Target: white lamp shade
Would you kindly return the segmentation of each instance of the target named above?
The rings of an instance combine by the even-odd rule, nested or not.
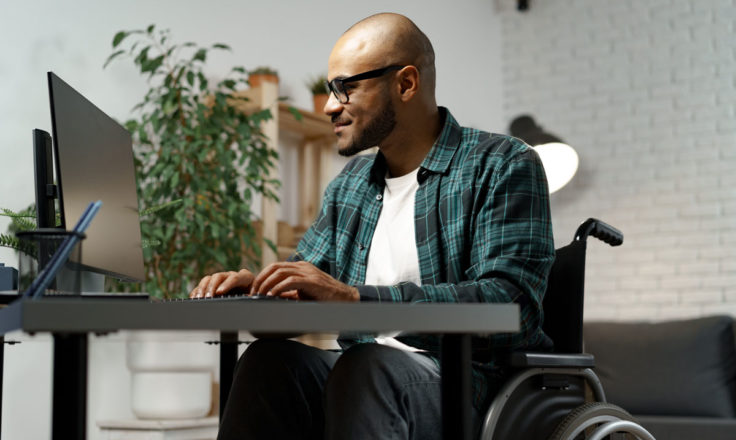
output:
[[[554,143],[540,144],[533,147],[538,154],[543,164],[547,178],[550,194],[555,192],[567,184],[573,177],[577,170],[579,162],[578,156],[574,149],[567,144],[554,142]]]

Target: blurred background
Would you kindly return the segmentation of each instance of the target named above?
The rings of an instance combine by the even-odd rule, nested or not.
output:
[[[531,115],[544,130],[564,140],[578,153],[580,166],[570,182],[551,196],[556,246],[572,241],[576,226],[590,216],[603,220],[624,232],[624,245],[615,249],[593,240],[589,246],[586,276],[586,320],[657,320],[722,313],[736,314],[736,1],[648,0],[529,0],[527,9],[519,12],[516,0],[408,1],[326,1],[152,1],[100,2],[83,0],[71,2],[3,0],[0,6],[0,97],[0,207],[21,210],[33,202],[32,128],[51,129],[45,72],[53,71],[119,122],[132,116],[131,108],[140,101],[147,85],[129,62],[115,62],[102,70],[117,30],[143,29],[150,24],[170,29],[173,39],[207,45],[220,42],[230,45],[233,51],[217,53],[208,62],[207,70],[213,77],[226,74],[233,64],[251,68],[264,65],[278,69],[281,94],[297,107],[311,109],[311,95],[304,82],[326,70],[326,60],[337,37],[353,23],[373,13],[389,11],[406,14],[428,35],[436,50],[438,103],[449,108],[461,124],[499,133],[508,133],[510,121],[523,114]],[[41,336],[13,335],[27,342],[7,351],[2,439],[48,437],[48,403],[50,399],[50,343]],[[89,439],[100,438],[94,420],[129,416],[128,379],[122,347],[124,337],[114,335],[102,342],[95,337],[90,349]],[[283,174],[281,219],[294,222],[294,182]],[[0,261],[12,266],[18,257],[0,247]],[[0,217],[0,230],[7,228],[7,219]],[[342,163],[336,158],[335,173]]]

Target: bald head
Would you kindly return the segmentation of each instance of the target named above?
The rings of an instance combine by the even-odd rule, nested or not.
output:
[[[371,69],[391,65],[413,65],[418,68],[423,84],[424,91],[434,95],[435,83],[435,57],[432,45],[426,35],[409,19],[403,15],[392,13],[381,13],[366,18],[351,26],[342,36],[333,50],[333,55],[342,56],[351,56],[357,61],[364,61],[370,64]],[[338,48],[342,49],[339,54],[335,54]]]
[[[411,20],[399,14],[383,13],[361,20],[346,31],[335,44],[328,61],[328,78],[333,90],[323,110],[331,118],[338,141],[338,152],[349,155],[377,145],[386,159],[390,176],[401,176],[418,167],[441,131],[442,123],[435,98],[435,80],[434,53],[430,41]]]

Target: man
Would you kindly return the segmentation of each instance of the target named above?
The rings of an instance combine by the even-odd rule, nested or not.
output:
[[[538,156],[518,139],[460,127],[447,109],[436,106],[434,54],[430,41],[408,18],[395,14],[379,14],[360,21],[342,35],[331,52],[328,64],[330,98],[323,110],[332,118],[340,154],[352,155],[372,146],[380,147],[377,156],[357,156],[327,187],[320,215],[304,237],[291,261],[272,264],[256,276],[247,270],[219,273],[204,278],[190,295],[195,297],[220,295],[235,287],[250,288],[251,294],[267,294],[307,300],[437,302],[516,302],[521,308],[521,332],[473,339],[474,427],[504,378],[495,361],[497,353],[520,348],[548,348],[551,342],[542,331],[542,297],[554,255],[546,179]],[[342,353],[324,351],[287,340],[260,340],[253,343],[239,360],[220,432],[220,439],[255,438],[367,439],[371,438],[432,439],[441,436],[439,367],[436,358],[440,341],[434,336],[402,335],[396,338],[419,351],[403,350],[375,343],[372,338],[356,336],[341,338]]]

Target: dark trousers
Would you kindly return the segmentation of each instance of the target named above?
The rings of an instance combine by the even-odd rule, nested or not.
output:
[[[362,344],[351,347],[342,354],[318,349],[294,341],[261,339],[251,344],[238,362],[231,391],[224,412],[218,440],[267,439],[440,439],[442,435],[441,422],[441,390],[439,368],[433,360],[425,355],[376,344]],[[473,414],[474,425],[479,426],[479,415]]]

